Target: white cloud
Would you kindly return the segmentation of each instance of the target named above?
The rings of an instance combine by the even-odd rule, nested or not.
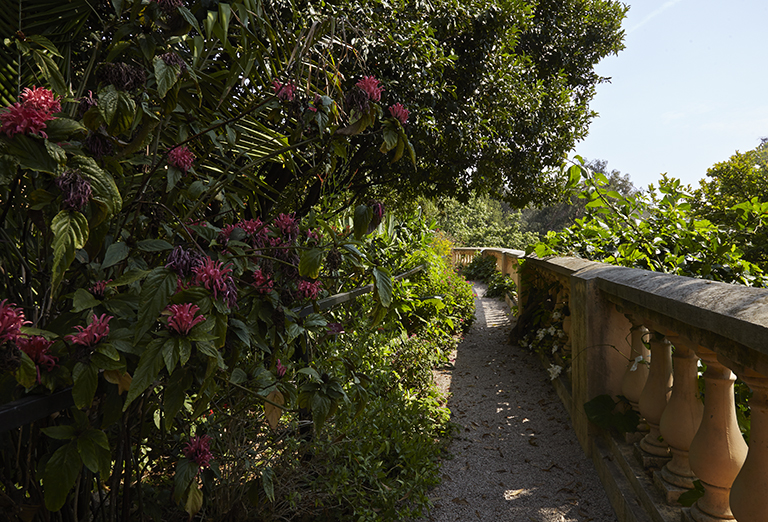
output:
[[[683,0],[669,0],[660,7],[653,11],[649,14],[642,20],[631,28],[627,30],[627,34],[630,34],[640,28],[651,20],[665,11],[670,8],[682,1]]]

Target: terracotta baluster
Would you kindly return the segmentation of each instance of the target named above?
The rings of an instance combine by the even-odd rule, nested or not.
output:
[[[691,489],[696,478],[689,464],[689,451],[691,443],[701,423],[704,407],[699,395],[697,379],[698,371],[697,365],[698,359],[689,340],[679,336],[667,335],[667,339],[674,345],[673,363],[674,367],[674,384],[669,401],[660,421],[660,431],[665,442],[669,445],[673,459],[662,468],[661,476],[666,482],[682,488]]]
[[[622,395],[628,399],[634,410],[639,412],[639,403],[642,392],[647,381],[649,370],[648,359],[649,351],[643,342],[643,338],[647,336],[649,332],[643,325],[633,320],[631,316],[625,314],[632,324],[631,332],[631,346],[630,357],[622,381]],[[636,359],[640,357],[644,358],[641,362]]]
[[[703,418],[700,427],[691,443],[689,454],[690,467],[704,486],[705,494],[691,507],[691,517],[698,522],[719,522],[735,519],[728,504],[731,487],[746,457],[747,446],[742,437],[736,418],[734,395],[734,382],[736,378],[733,372],[718,362],[715,352],[697,346],[697,353],[707,366],[704,376],[705,382],[705,398]]]
[[[739,522],[765,522],[768,518],[768,378],[752,370],[739,370],[739,377],[753,390],[753,395],[749,402],[751,413],[751,427],[748,453],[741,469],[733,483],[730,495],[730,506],[733,514]]]
[[[672,384],[672,372],[671,345],[660,333],[652,332],[650,342],[651,359],[649,374],[639,402],[639,412],[646,419],[650,430],[640,442],[640,447],[646,452],[652,455],[665,457],[669,455],[669,448],[667,444],[662,438],[659,429],[659,424],[671,392]]]

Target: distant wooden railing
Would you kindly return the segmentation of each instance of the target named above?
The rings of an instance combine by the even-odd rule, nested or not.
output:
[[[526,306],[526,296],[535,287],[557,288],[558,300],[567,300],[570,313],[571,375],[560,395],[568,407],[577,436],[586,453],[591,456],[621,521],[712,521],[768,522],[768,290],[620,267],[568,257],[535,258],[513,250],[485,248],[456,248],[453,252],[454,263],[466,264],[478,253],[496,256],[498,269],[514,278],[518,286],[520,310]],[[589,423],[582,405],[601,394],[626,396],[649,427],[632,449],[632,436],[620,440]],[[750,387],[751,435],[748,447],[738,427],[733,388],[737,376]],[[676,502],[680,494],[691,488],[698,479],[706,492],[691,508],[683,508]],[[704,400],[699,396],[697,377],[699,361],[706,366]],[[632,451],[647,472],[634,471]],[[632,367],[636,357],[650,358],[650,363]]]

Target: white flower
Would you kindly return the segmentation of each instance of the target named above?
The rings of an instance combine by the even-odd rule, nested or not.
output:
[[[554,354],[558,349],[560,347],[556,344],[553,344],[552,348],[552,352],[550,353]]]
[[[546,335],[546,331],[547,330],[541,329],[537,332],[537,339],[540,340]]]
[[[552,315],[552,320],[555,321],[559,320],[562,316],[559,312],[555,311]]]
[[[631,368],[630,367],[630,371],[636,371],[639,363],[643,362],[644,358],[641,354],[640,356],[639,356],[635,358]]]
[[[556,332],[556,328],[555,330],[554,326],[550,326],[547,331],[550,335],[554,335]]]
[[[558,330],[558,336],[561,337],[566,337],[566,335],[564,331],[560,330],[559,332]]]
[[[558,365],[552,364],[551,364],[547,371],[548,371],[551,380],[554,380],[559,376],[563,369],[564,368]]]

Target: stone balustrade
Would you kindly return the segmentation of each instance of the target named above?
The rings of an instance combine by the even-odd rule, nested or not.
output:
[[[768,522],[768,290],[620,267],[573,258],[526,258],[521,251],[486,248],[455,248],[453,254],[454,264],[468,264],[476,253],[496,256],[498,269],[512,277],[518,286],[518,314],[527,306],[526,295],[556,288],[553,300],[569,302],[569,342],[572,355],[570,377],[555,385],[571,416],[574,428],[584,451],[591,456],[621,521]],[[642,418],[639,428],[649,431],[621,438],[589,423],[583,405],[596,395],[625,396]],[[750,402],[751,432],[748,446],[737,423],[733,385],[738,377],[754,392]],[[683,508],[677,501],[680,494],[692,488],[698,479],[705,492],[691,508]],[[698,377],[700,367],[703,371],[703,398],[699,394]]]

